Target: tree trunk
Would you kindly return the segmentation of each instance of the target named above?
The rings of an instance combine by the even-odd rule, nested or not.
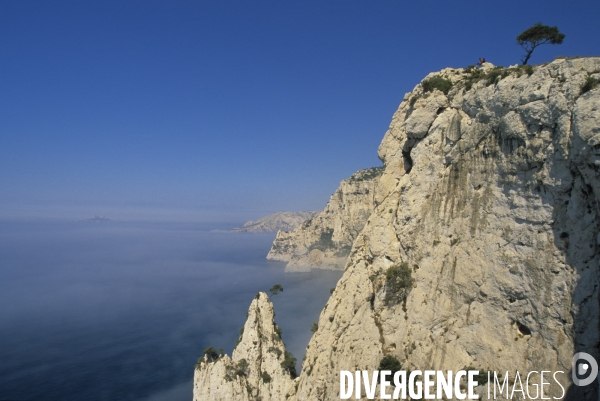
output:
[[[525,57],[522,61],[523,61],[522,65],[526,65],[528,61],[531,56],[532,53],[534,49],[533,47],[531,50],[527,51],[527,53]]]

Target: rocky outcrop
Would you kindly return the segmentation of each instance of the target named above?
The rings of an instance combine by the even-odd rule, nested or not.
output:
[[[600,170],[600,93],[597,89],[580,96],[580,89],[588,76],[600,73],[600,58],[554,62],[534,69],[531,75],[517,69],[471,83],[473,88],[466,90],[471,75],[462,70],[447,69],[437,74],[454,82],[448,96],[437,90],[425,94],[420,84],[399,107],[378,151],[387,166],[376,191],[377,206],[355,244],[345,273],[321,315],[319,329],[310,342],[296,399],[336,399],[340,369],[375,369],[384,354],[395,355],[407,369],[455,370],[467,366],[500,371],[562,370],[569,373],[574,351],[584,351],[599,357],[598,295]],[[405,301],[394,305],[384,302],[389,291],[385,271],[402,263],[410,266],[415,283]],[[571,399],[596,399],[591,385],[588,394],[574,394],[582,388],[570,387]]]
[[[341,182],[340,186],[331,197],[324,210],[314,217],[306,221],[291,232],[279,231],[268,254],[267,259],[287,262],[286,271],[306,271],[312,268],[329,269],[343,269],[351,248],[353,241],[362,229],[374,207],[374,200],[376,185],[383,170],[382,166],[358,171],[349,178]]]
[[[532,68],[496,69],[490,66],[485,70],[446,69],[430,76],[451,80],[452,88],[446,93],[436,89],[426,92],[422,83],[405,96],[378,150],[386,168],[376,186],[373,211],[360,234],[355,238],[344,274],[319,317],[318,329],[310,341],[296,391],[291,400],[339,400],[339,370],[376,370],[383,356],[392,355],[407,369],[458,370],[468,366],[501,372],[564,371],[558,378],[566,390],[565,400],[598,400],[598,386],[576,387],[570,382],[571,360],[575,352],[587,352],[600,361],[600,274],[600,88],[582,93],[583,84],[591,77],[600,78],[600,57],[571,60],[560,60]],[[561,388],[553,385],[544,396],[561,398]],[[410,280],[396,281],[398,270],[411,275]]]
[[[238,343],[230,358],[226,355],[219,356],[216,360],[212,360],[207,356],[201,359],[197,365],[194,374],[193,400],[198,401],[210,400],[214,401],[249,400],[276,401],[286,399],[294,389],[292,376],[295,376],[295,369],[288,369],[285,364],[287,355],[285,347],[280,335],[280,330],[274,322],[274,315],[273,306],[266,294],[261,292],[257,294],[250,306],[248,313],[248,318],[245,324]]]
[[[309,211],[307,212],[278,212],[261,218],[255,221],[248,221],[241,227],[235,228],[229,231],[236,232],[275,232],[280,230],[287,231],[291,231],[307,220],[315,216],[319,211]]]

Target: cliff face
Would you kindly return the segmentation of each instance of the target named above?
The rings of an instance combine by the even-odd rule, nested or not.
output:
[[[435,74],[454,82],[447,95],[438,90],[425,92],[423,82],[405,96],[378,150],[386,168],[376,184],[373,211],[353,244],[344,274],[320,316],[318,330],[310,341],[293,400],[339,400],[339,370],[376,370],[384,355],[397,356],[405,369],[458,370],[468,366],[501,372],[565,371],[560,378],[570,400],[598,400],[597,386],[576,387],[570,383],[571,359],[575,352],[586,352],[600,360],[599,283],[600,237],[600,88],[581,94],[581,88],[589,76],[600,78],[600,58],[557,60],[528,72],[524,69],[473,71],[447,69]],[[391,273],[401,268],[409,270],[415,283],[398,291]],[[562,391],[555,385],[546,396],[560,397]]]
[[[331,197],[324,210],[311,219],[306,221],[291,232],[279,231],[268,254],[267,259],[287,262],[286,271],[305,271],[315,268],[338,270],[343,269],[354,240],[363,227],[374,208],[374,200],[376,185],[383,171],[383,167],[361,170],[342,182],[339,187]]]
[[[261,218],[255,221],[248,221],[241,227],[235,228],[229,231],[236,232],[274,232],[279,230],[290,231],[294,229],[307,220],[315,216],[319,212],[315,211],[309,211],[307,212],[279,212]]]

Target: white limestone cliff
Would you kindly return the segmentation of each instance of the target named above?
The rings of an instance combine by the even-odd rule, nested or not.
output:
[[[241,333],[239,342],[233,351],[231,359],[226,354],[213,361],[207,361],[206,357],[200,360],[194,372],[194,384],[193,391],[194,401],[210,400],[214,401],[247,400],[277,401],[285,399],[294,388],[290,371],[282,366],[286,357],[286,350],[278,328],[274,321],[274,313],[273,306],[265,293],[259,292],[250,305],[248,313],[248,318]]]
[[[307,211],[305,212],[278,212],[258,219],[254,221],[248,221],[241,227],[239,227],[229,230],[233,232],[255,232],[259,233],[266,232],[275,232],[280,230],[287,231],[291,231],[307,220],[315,216],[319,211]]]
[[[557,61],[532,68],[496,69],[488,65],[483,73],[449,68],[427,77],[441,76],[454,84],[446,94],[436,89],[425,93],[423,82],[404,97],[378,150],[386,168],[376,183],[372,211],[360,234],[355,238],[344,273],[318,319],[318,328],[307,347],[306,359],[289,401],[339,400],[340,370],[375,370],[384,356],[393,355],[409,370],[457,370],[470,366],[485,371],[565,371],[559,378],[566,391],[565,400],[598,400],[598,386],[576,387],[570,382],[571,360],[575,352],[587,352],[600,361],[600,87],[582,94],[581,88],[589,76],[600,80],[600,57]],[[399,266],[408,268],[415,283],[402,289],[408,295],[398,298],[387,275]],[[559,397],[562,389],[554,385],[546,396]]]
[[[374,200],[376,184],[383,170],[382,166],[358,171],[347,179],[342,181],[339,187],[331,197],[324,210],[292,231],[279,231],[268,254],[267,259],[288,262],[285,270],[289,272],[300,271],[307,271],[313,268],[336,270],[343,269],[354,240],[363,227],[374,207]]]

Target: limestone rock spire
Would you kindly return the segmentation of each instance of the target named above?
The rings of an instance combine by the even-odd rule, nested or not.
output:
[[[285,363],[287,355],[285,347],[280,335],[281,331],[274,321],[274,313],[273,306],[265,292],[259,292],[252,301],[248,312],[248,316],[238,343],[233,352],[231,358],[225,354],[214,361],[201,360],[194,371],[194,401],[209,400],[213,401],[238,400],[242,401],[260,399],[264,401],[273,401],[286,399],[292,387],[295,370],[290,368],[291,362]]]

